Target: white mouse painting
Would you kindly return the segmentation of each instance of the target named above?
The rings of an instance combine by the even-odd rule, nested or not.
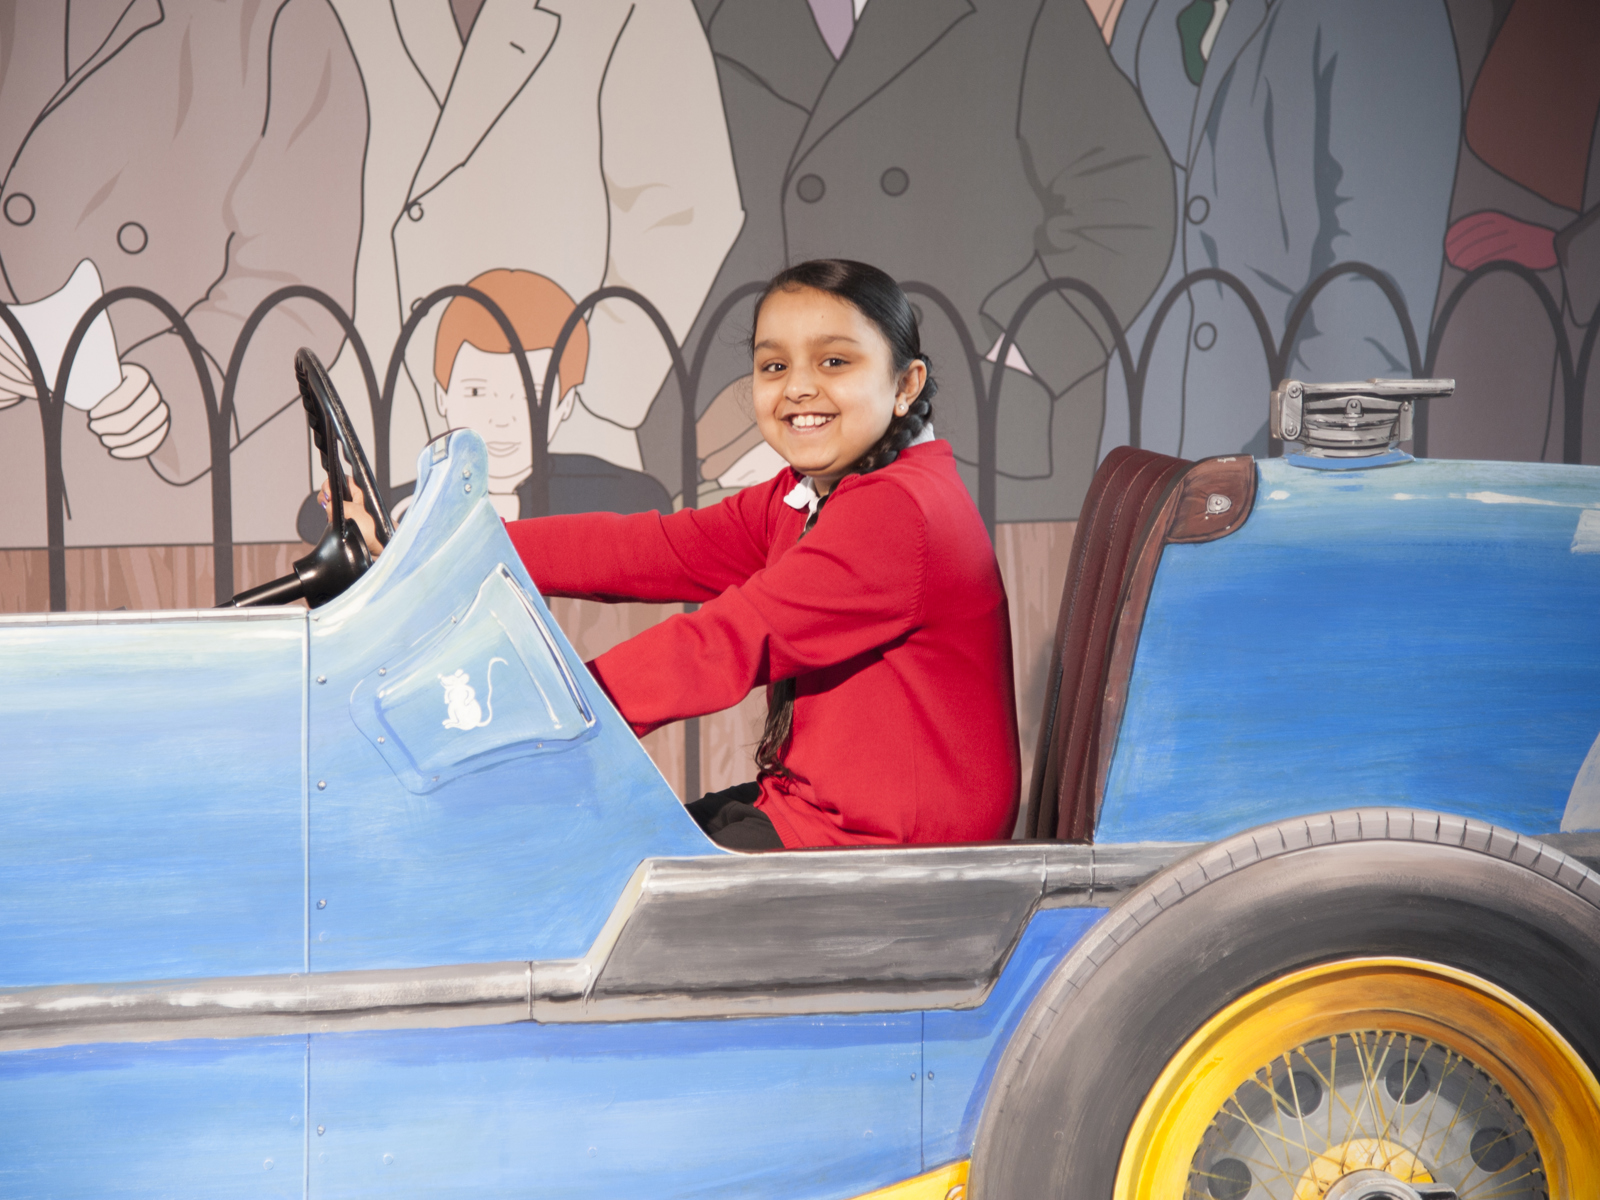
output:
[[[439,676],[449,714],[442,723],[443,727],[466,731],[486,726],[493,720],[492,697],[492,668],[494,664],[506,662],[504,658],[496,657],[490,660],[487,670],[488,690],[484,706],[480,706],[468,674],[459,669],[448,676]]]

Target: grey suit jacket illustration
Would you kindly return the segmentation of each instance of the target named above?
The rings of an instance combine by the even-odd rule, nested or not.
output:
[[[870,0],[837,64],[820,36],[806,0],[723,0],[709,19],[747,221],[707,301],[702,319],[737,286],[809,257],[838,256],[873,262],[901,280],[928,283],[947,295],[980,353],[987,352],[1027,291],[1051,275],[1077,275],[1092,282],[1128,320],[1146,300],[1169,254],[1172,220],[1170,172],[1158,139],[1125,80],[1115,71],[1082,0]],[[1019,342],[1031,375],[1008,371],[999,423],[1001,520],[1075,517],[1092,465],[1101,416],[1101,375],[1109,343],[1085,306],[1051,299],[1034,312]],[[940,384],[934,423],[968,465],[976,461],[976,430],[970,374],[950,322],[930,301],[915,298]],[[700,390],[701,405],[748,366],[748,307],[721,331]]]
[[[1139,90],[1175,164],[1180,233],[1162,288],[1131,331],[1135,352],[1147,333],[1156,304],[1186,272],[1217,266],[1238,276],[1261,302],[1275,338],[1281,340],[1290,311],[1311,280],[1336,261],[1359,260],[1382,270],[1400,290],[1423,345],[1438,283],[1461,118],[1460,82],[1448,16],[1442,0],[1341,0],[1236,0],[1226,11],[1198,88],[1185,75],[1176,18],[1188,0],[1128,0],[1115,26],[1112,58]],[[1178,303],[1159,332],[1144,394],[1142,445],[1190,458],[1245,449],[1265,453],[1269,375],[1256,328],[1242,302],[1209,282]],[[1314,381],[1410,374],[1399,323],[1376,285],[1347,277],[1322,292],[1295,346],[1289,374]],[[1128,440],[1127,403],[1120,369],[1114,369],[1102,453]]]
[[[31,302],[60,288],[81,258],[93,259],[107,289],[138,284],[162,295],[184,314],[205,351],[217,389],[242,324],[258,302],[286,283],[314,284],[348,307],[360,217],[360,169],[366,121],[359,74],[337,19],[324,0],[245,6],[186,0],[133,0],[123,6],[72,5],[60,0],[13,4],[0,73],[0,156],[4,163],[0,256],[7,301]],[[186,349],[154,308],[126,300],[110,311],[121,357],[146,368],[172,411],[171,432],[150,460],[112,460],[75,410],[65,414],[63,457],[69,506],[68,542],[79,545],[211,541],[209,486],[209,442],[201,391]],[[235,536],[243,540],[294,540],[296,508],[308,491],[306,437],[291,368],[294,349],[308,344],[326,357],[338,346],[338,327],[298,301],[266,322],[255,336],[236,399]],[[44,539],[42,447],[37,406],[27,402],[0,413],[0,442],[7,450],[0,545],[39,545]]]

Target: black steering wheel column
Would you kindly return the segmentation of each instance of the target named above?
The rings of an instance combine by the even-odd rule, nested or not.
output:
[[[379,543],[386,546],[394,536],[395,526],[346,411],[322,364],[311,350],[302,347],[295,356],[296,375],[309,426],[329,480],[330,524],[313,551],[293,564],[293,573],[240,593],[222,608],[288,604],[302,599],[315,608],[343,593],[371,567],[373,559],[359,524],[344,508],[354,499],[349,486],[351,475],[362,496],[363,507],[372,518]]]

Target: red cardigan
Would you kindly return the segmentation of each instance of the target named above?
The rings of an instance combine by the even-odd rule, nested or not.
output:
[[[908,448],[887,468],[839,481],[812,531],[799,541],[807,513],[783,502],[800,478],[792,469],[704,510],[626,515],[599,513],[510,522],[507,531],[543,593],[609,601],[703,602],[694,614],[673,616],[595,659],[589,667],[636,732],[734,706],[756,687],[796,677],[793,732],[785,763],[793,777],[764,776],[758,802],[787,846],[985,840],[1009,837],[1017,808],[1019,761],[1007,599],[990,541],[944,440]]]

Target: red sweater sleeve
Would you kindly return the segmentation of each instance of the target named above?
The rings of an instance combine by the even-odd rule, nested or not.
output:
[[[867,477],[842,481],[813,530],[772,562],[690,614],[673,616],[596,659],[591,668],[631,725],[641,734],[670,721],[720,710],[738,703],[754,687],[853,659],[902,638],[922,622],[928,558],[925,519],[914,499],[892,479]]]
[[[632,514],[592,513],[510,521],[506,527],[515,547],[542,594],[605,601],[702,602],[745,580],[766,564],[765,527],[771,489],[789,481],[785,471],[771,484],[752,487],[706,509],[681,511],[665,516],[655,512]]]

